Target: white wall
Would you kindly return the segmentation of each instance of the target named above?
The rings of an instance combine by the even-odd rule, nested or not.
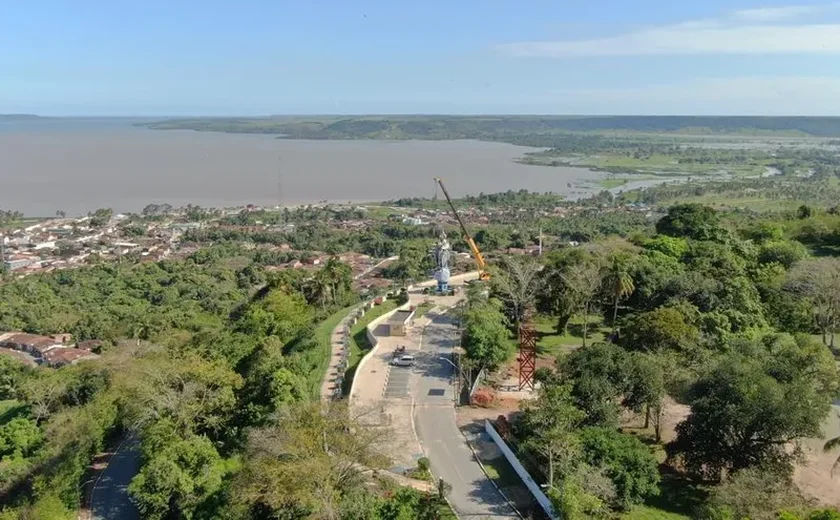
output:
[[[521,464],[516,456],[501,437],[492,425],[489,420],[485,420],[485,429],[500,449],[506,458],[531,492],[534,497],[550,518],[555,519],[559,518],[555,512],[551,503],[547,496],[543,493],[540,487]]]

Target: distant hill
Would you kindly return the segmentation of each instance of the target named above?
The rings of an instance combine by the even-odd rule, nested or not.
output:
[[[512,142],[519,141],[518,137],[529,135],[535,137],[567,132],[635,132],[669,134],[771,136],[840,137],[840,117],[776,117],[724,116],[715,117],[695,116],[443,116],[416,116],[298,117],[238,118],[201,118],[165,120],[149,124],[150,129],[189,129],[203,131],[276,134],[288,139],[427,139],[432,140],[475,139]]]
[[[46,119],[45,117],[32,114],[0,114],[0,121],[21,121],[41,119]]]

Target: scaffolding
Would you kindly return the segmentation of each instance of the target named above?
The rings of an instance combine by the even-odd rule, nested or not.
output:
[[[535,387],[534,375],[536,370],[536,343],[537,337],[536,330],[532,327],[528,325],[522,325],[519,330],[519,391],[529,389],[533,391]]]

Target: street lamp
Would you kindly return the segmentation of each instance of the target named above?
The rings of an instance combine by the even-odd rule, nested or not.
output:
[[[456,369],[458,376],[458,383],[457,387],[456,394],[454,398],[456,405],[460,404],[460,396],[462,389],[462,385],[466,384],[469,387],[472,383],[471,377],[465,372],[464,367],[454,363],[451,359],[443,356],[437,356],[438,359],[445,361],[449,364]]]
[[[439,357],[437,358],[445,361],[451,365],[456,369],[460,371],[460,367],[450,360],[449,358],[441,356],[437,356]]]

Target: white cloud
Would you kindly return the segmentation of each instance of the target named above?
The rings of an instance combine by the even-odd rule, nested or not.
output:
[[[820,6],[798,6],[741,10],[732,12],[722,18],[689,21],[663,26],[648,28],[609,37],[563,41],[542,41],[509,43],[499,46],[503,52],[516,56],[553,57],[666,55],[735,54],[745,55],[810,53],[815,54],[829,54],[840,53],[840,23],[789,23],[794,19],[813,14],[833,8],[836,4]]]
[[[731,18],[751,22],[774,22],[782,20],[794,18],[813,13],[832,7],[831,5],[826,6],[816,5],[803,5],[799,6],[791,6],[745,9],[736,11],[731,14]]]
[[[575,89],[561,89],[550,92],[542,101],[552,104],[559,113],[614,114],[723,115],[840,115],[840,78],[817,77],[768,76],[762,77],[703,78],[686,82],[627,88]]]

